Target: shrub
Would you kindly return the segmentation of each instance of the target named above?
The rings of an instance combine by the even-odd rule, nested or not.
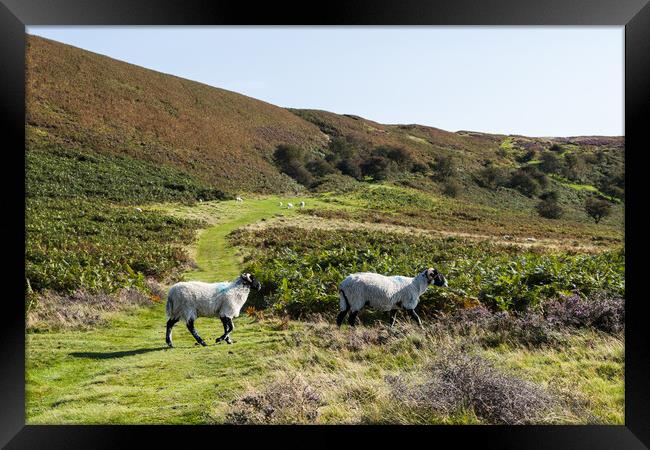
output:
[[[559,173],[562,167],[562,164],[560,160],[554,153],[548,151],[541,154],[541,159],[540,168],[547,173]]]
[[[538,194],[541,188],[539,182],[530,174],[522,170],[516,170],[511,176],[509,182],[509,186],[517,190],[525,196],[532,197]]]
[[[226,422],[233,424],[305,424],[314,423],[318,417],[319,409],[324,403],[319,393],[298,374],[289,374],[285,373],[277,379],[269,384],[261,391],[251,390],[233,403],[232,408],[226,415]]]
[[[342,160],[337,164],[337,168],[344,174],[354,178],[358,180],[362,178],[363,174],[359,164],[359,161],[354,159],[347,158]]]
[[[590,327],[613,334],[623,331],[625,314],[624,299],[619,296],[612,296],[601,292],[593,295],[586,299],[575,293],[569,296],[564,296],[557,300],[550,301],[544,304],[545,315],[548,322],[555,326],[568,326],[576,328]]]
[[[543,199],[536,205],[536,209],[538,213],[541,217],[552,219],[557,219],[561,217],[563,213],[563,209],[559,204],[557,200],[557,192],[548,192],[541,195],[551,195]]]
[[[564,150],[559,144],[555,143],[549,147],[549,151],[560,153],[564,151]]]
[[[477,173],[476,180],[479,185],[486,188],[492,189],[496,189],[497,187],[505,185],[507,180],[507,175],[504,169],[492,165],[488,165],[482,169]]]
[[[460,413],[465,409],[469,409],[481,420],[491,424],[528,424],[542,421],[557,403],[555,399],[542,388],[531,382],[523,380],[495,368],[483,358],[456,350],[442,350],[438,357],[427,369],[424,382],[410,386],[402,377],[387,377],[394,398],[400,405],[400,409],[415,410],[419,415],[432,416],[450,416]]]
[[[314,180],[312,175],[304,166],[305,153],[303,149],[293,145],[280,144],[276,149],[273,156],[275,162],[282,172],[294,179],[299,183],[305,186],[310,186]]]
[[[319,178],[329,174],[335,173],[336,171],[328,162],[323,159],[313,159],[307,163],[305,167],[310,171],[312,175]]]
[[[416,173],[425,174],[428,172],[429,168],[426,164],[419,162],[415,162],[411,168],[411,172]]]
[[[457,197],[461,191],[463,186],[458,180],[454,179],[447,179],[443,185],[443,194],[450,197]]]
[[[585,202],[585,211],[588,215],[594,219],[595,223],[599,223],[601,219],[610,215],[611,211],[611,207],[610,203],[605,200],[593,197],[588,197]]]
[[[525,152],[525,153],[521,154],[516,157],[516,161],[520,163],[527,163],[531,161],[535,158],[536,154],[536,152],[534,149],[530,149]]]
[[[452,176],[456,173],[456,165],[454,160],[452,156],[448,155],[438,155],[435,159],[435,164],[434,169],[436,178],[440,180],[444,180]]]
[[[390,161],[386,158],[381,156],[371,156],[366,159],[360,164],[360,168],[363,175],[372,177],[375,180],[379,181],[383,180],[387,178],[389,174],[389,165]]]

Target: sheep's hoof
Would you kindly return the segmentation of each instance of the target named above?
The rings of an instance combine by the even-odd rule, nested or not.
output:
[[[215,343],[219,343],[224,340],[223,339],[223,338],[217,338],[215,341]]]
[[[170,342],[167,343],[167,344],[169,348],[173,348],[174,347],[172,343]]]
[[[231,338],[226,338],[226,343],[228,344],[232,344],[235,342],[230,339]]]

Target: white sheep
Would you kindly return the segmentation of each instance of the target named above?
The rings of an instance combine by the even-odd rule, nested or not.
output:
[[[143,210],[140,208],[136,207],[135,210],[136,212],[141,213]]]
[[[180,319],[184,320],[188,329],[201,346],[207,346],[194,327],[194,321],[199,317],[220,317],[224,328],[224,334],[216,339],[216,344],[224,340],[229,344],[233,344],[229,335],[234,329],[232,319],[239,316],[240,311],[248,297],[251,287],[260,290],[262,285],[249,273],[244,273],[232,282],[207,283],[198,281],[180,282],[175,284],[170,288],[167,299],[166,310],[168,320],[166,327],[166,342],[169,347],[173,347],[172,338],[172,328]]]
[[[239,202],[243,202],[243,200],[239,195],[237,198],[236,196],[236,201]]]
[[[299,208],[304,208],[305,206],[305,202],[303,201],[301,201],[299,205],[301,207]]]
[[[437,286],[447,287],[447,279],[435,269],[428,268],[414,277],[394,276],[386,276],[375,273],[354,273],[345,278],[339,286],[340,311],[336,320],[338,327],[342,324],[346,314],[350,312],[348,323],[353,327],[356,322],[356,317],[360,310],[367,306],[377,310],[390,312],[390,326],[394,324],[397,312],[399,308],[405,309],[414,320],[422,327],[421,320],[414,310],[418,303],[420,297],[431,283]]]
[[[287,203],[287,209],[292,209],[294,206],[292,203]]]

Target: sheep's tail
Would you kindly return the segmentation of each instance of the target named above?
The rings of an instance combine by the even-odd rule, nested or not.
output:
[[[351,306],[347,297],[343,289],[339,289],[340,295],[341,293],[340,300],[340,309],[341,311],[345,311],[349,310]]]
[[[170,290],[168,294],[166,306],[166,311],[167,319],[172,319],[173,305],[173,297],[172,292],[174,292]]]

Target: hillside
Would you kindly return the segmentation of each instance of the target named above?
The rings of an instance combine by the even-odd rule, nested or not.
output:
[[[294,183],[286,176],[279,174],[269,159],[275,147],[282,142],[308,148],[323,146],[327,139],[316,127],[284,109],[243,95],[157,72],[39,37],[27,36],[27,120],[29,135],[29,150],[51,145],[71,146],[91,149],[97,152],[128,156],[181,169],[226,191],[277,191],[290,189]]]
[[[623,137],[536,138],[465,131],[452,132],[421,125],[384,125],[353,115],[342,115],[316,110],[285,109],[243,95],[150,70],[40,37],[27,36],[27,114],[28,150],[74,149],[128,157],[176,169],[201,182],[230,193],[243,192],[289,192],[307,188],[316,189],[334,175],[333,186],[352,177],[362,181],[399,180],[419,189],[439,191],[435,178],[435,169],[441,157],[452,158],[460,173],[459,181],[479,203],[484,194],[474,195],[477,174],[488,164],[511,171],[525,165],[540,167],[540,158],[556,145],[555,153],[561,160],[557,168],[544,171],[557,177],[554,181],[582,189],[622,197]],[[296,147],[303,155],[283,166],[273,154],[280,144]]]

